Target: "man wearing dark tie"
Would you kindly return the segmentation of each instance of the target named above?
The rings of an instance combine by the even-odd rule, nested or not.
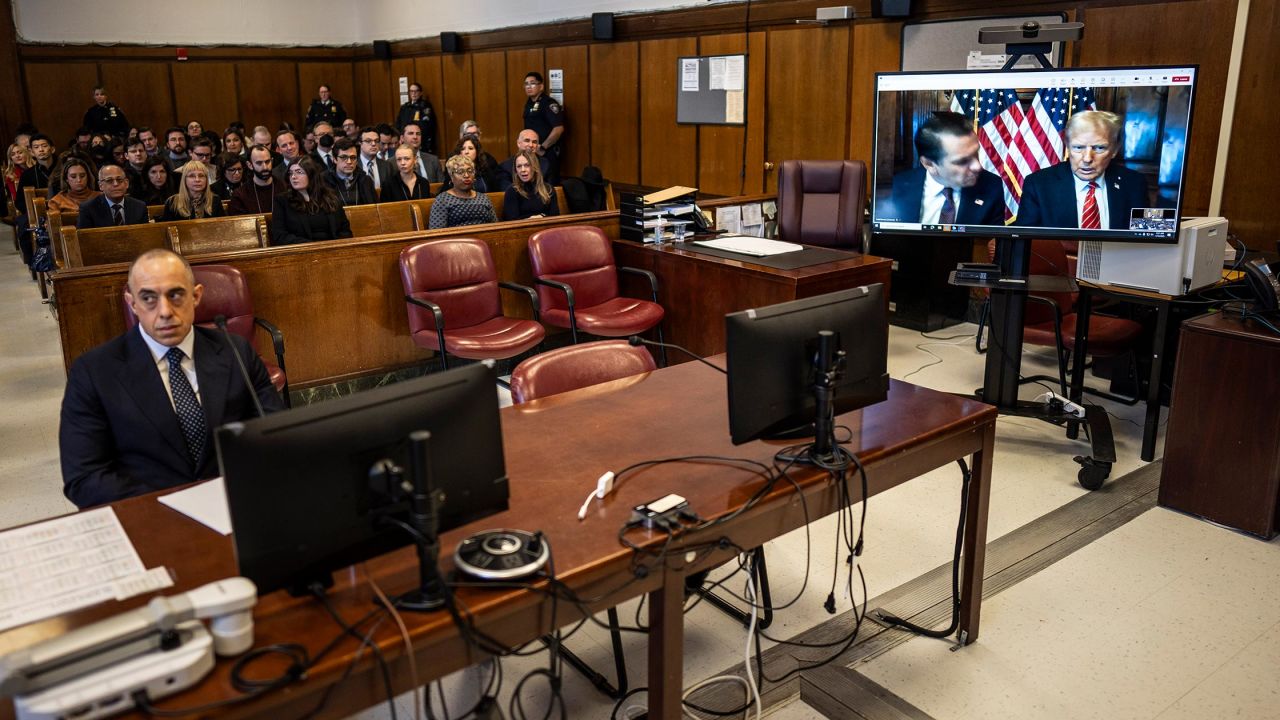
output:
[[[123,225],[146,224],[149,219],[145,202],[127,195],[130,183],[124,169],[117,165],[105,165],[98,171],[98,181],[102,194],[80,205],[76,228],[82,229]]]
[[[1128,230],[1132,209],[1150,206],[1146,180],[1143,175],[1113,161],[1120,152],[1119,137],[1122,119],[1114,113],[1101,111],[1082,111],[1071,116],[1065,128],[1069,162],[1057,164],[1032,173],[1025,180],[1015,224],[1019,226],[1113,230]]]
[[[250,419],[258,415],[252,399],[256,395],[266,413],[284,408],[257,354],[244,339],[193,325],[203,291],[185,260],[171,251],[156,249],[141,254],[130,268],[124,297],[139,320],[137,327],[80,356],[72,365],[62,405],[59,441],[65,495],[81,509],[214,476],[218,469],[212,431],[223,423]],[[235,353],[245,361],[253,387],[247,387],[236,365]]]
[[[362,128],[359,134],[359,154],[358,163],[362,171],[370,178],[376,191],[381,191],[384,180],[394,177],[396,172],[392,164],[379,157],[380,147],[379,131],[374,127],[369,126]]]
[[[1005,208],[1002,182],[996,175],[982,168],[979,156],[980,146],[970,121],[964,115],[947,111],[939,111],[931,114],[915,134],[914,142],[920,166],[894,175],[889,205],[878,214],[879,220],[930,225],[1003,225]]]

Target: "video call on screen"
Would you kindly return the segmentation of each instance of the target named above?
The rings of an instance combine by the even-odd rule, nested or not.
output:
[[[878,75],[873,185],[872,228],[877,233],[953,233],[989,236],[1025,235],[1147,242],[1176,242],[1196,71],[1195,66],[1024,71],[885,73]]]

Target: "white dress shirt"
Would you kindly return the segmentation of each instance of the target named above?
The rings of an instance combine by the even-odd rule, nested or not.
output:
[[[140,324],[136,327],[153,356],[165,390],[176,412],[169,376],[169,365],[166,355],[171,347],[159,343],[147,334]],[[185,355],[180,364],[198,400],[200,400],[200,390],[194,362],[194,327],[178,345]]]
[[[926,171],[923,186],[921,204],[921,214],[920,223],[928,225],[934,225],[939,224],[941,212],[945,202],[945,186],[938,182],[931,174]],[[953,202],[956,208],[957,217],[960,201],[960,193],[953,190]]]

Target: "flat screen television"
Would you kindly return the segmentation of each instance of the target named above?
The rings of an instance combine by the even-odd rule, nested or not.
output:
[[[260,594],[283,588],[302,595],[313,582],[328,586],[333,571],[413,543],[407,532],[379,519],[385,515],[408,521],[409,499],[387,492],[387,482],[370,472],[384,459],[408,471],[408,436],[416,430],[430,431],[429,463],[432,488],[445,494],[439,510],[439,532],[508,509],[508,492],[498,408],[495,371],[484,364],[474,364],[219,428],[215,436],[220,467],[225,480],[237,559],[241,574],[256,583]]]
[[[1196,66],[954,72],[877,73],[871,226],[875,234],[950,234],[983,237],[1050,238],[1157,243],[1177,243],[1197,70]]]

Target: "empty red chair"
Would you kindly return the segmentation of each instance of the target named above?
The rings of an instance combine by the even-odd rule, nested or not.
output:
[[[448,355],[471,359],[504,359],[513,357],[538,345],[545,336],[545,329],[538,321],[538,299],[532,288],[498,279],[488,245],[480,240],[461,238],[450,238],[419,243],[405,248],[400,254],[400,270],[407,306],[411,336],[418,346],[441,353],[443,367],[448,368]],[[516,290],[526,294],[533,306],[534,320],[512,318],[502,315],[499,287]]]
[[[578,342],[578,331],[604,337],[625,337],[656,328],[659,342],[663,340],[661,325],[665,312],[657,300],[657,278],[651,271],[616,265],[610,241],[599,228],[592,226],[569,226],[543,230],[530,237],[528,245],[544,322],[553,326],[570,328],[574,344]],[[619,296],[618,272],[626,272],[646,277],[650,284],[652,301]],[[663,364],[667,361],[662,350]]]
[[[536,355],[521,362],[512,372],[510,386],[513,402],[517,404],[532,400],[655,370],[656,365],[651,354],[643,346],[633,346],[623,340],[607,340],[563,347]]]

